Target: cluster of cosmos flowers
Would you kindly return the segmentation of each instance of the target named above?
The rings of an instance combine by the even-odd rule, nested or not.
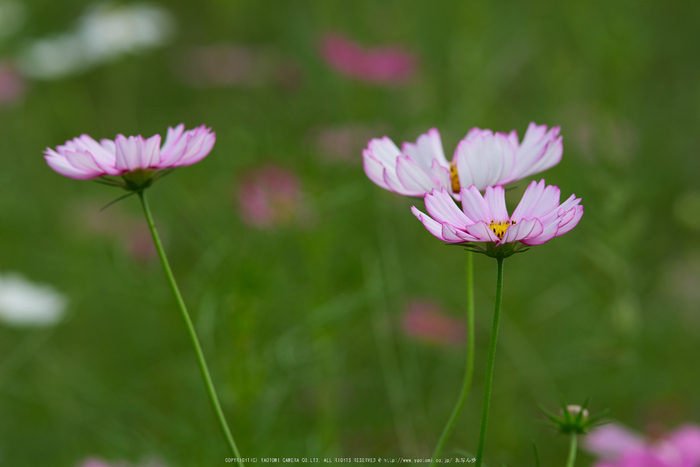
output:
[[[372,181],[383,188],[403,195],[424,197],[427,215],[413,206],[412,212],[436,238],[449,243],[471,243],[478,251],[493,255],[506,256],[518,250],[521,245],[539,245],[568,232],[577,225],[583,214],[583,207],[574,195],[561,203],[559,187],[546,185],[544,180],[531,182],[513,213],[509,214],[506,206],[504,186],[550,168],[561,160],[563,149],[560,128],[531,123],[521,143],[515,130],[507,134],[474,128],[459,142],[451,162],[446,159],[438,129],[432,129],[419,137],[415,143],[403,143],[401,150],[387,137],[371,140],[363,153],[364,170]],[[461,202],[461,210],[455,202]]]
[[[446,160],[438,130],[433,129],[419,137],[415,143],[404,143],[400,150],[389,138],[372,139],[363,153],[364,169],[369,178],[383,188],[404,195],[424,197],[426,214],[413,206],[412,212],[435,237],[448,243],[481,245],[478,250],[494,256],[507,256],[518,250],[513,245],[539,245],[568,232],[577,225],[583,215],[583,207],[574,194],[561,203],[559,188],[537,180],[530,183],[512,214],[507,211],[504,186],[555,166],[562,158],[562,140],[557,127],[551,129],[531,123],[521,143],[514,131],[508,134],[475,128],[459,143],[451,162]],[[174,128],[169,128],[163,145],[159,134],[148,138],[118,135],[115,139],[96,141],[88,135],[82,135],[54,149],[46,148],[45,158],[50,167],[60,174],[76,179],[106,178],[114,184],[133,191],[143,190],[162,174],[173,168],[194,164],[208,155],[215,143],[215,134],[204,126],[188,130],[181,124]],[[594,429],[588,436],[584,447],[599,458],[596,467],[692,467],[700,465],[700,428],[693,425],[684,426],[660,439],[647,440],[616,425],[608,425]],[[412,310],[405,322],[406,332],[424,338],[445,338],[445,327],[455,327],[436,314]],[[272,179],[284,188],[280,193],[289,196],[297,191],[293,181],[282,172]],[[448,340],[456,344],[463,339],[462,330],[455,330]],[[261,203],[256,199],[248,202],[256,206]]]

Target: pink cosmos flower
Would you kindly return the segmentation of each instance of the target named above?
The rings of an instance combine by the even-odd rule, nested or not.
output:
[[[409,336],[421,341],[442,345],[456,345],[460,344],[464,341],[465,329],[464,321],[450,317],[440,310],[439,306],[434,303],[427,301],[415,301],[410,303],[405,312],[402,321],[404,331]]]
[[[74,179],[90,179],[108,175],[115,176],[124,176],[136,172],[145,172],[190,165],[202,160],[211,150],[215,141],[215,134],[203,125],[191,130],[184,131],[184,123],[175,128],[169,127],[166,139],[162,147],[160,134],[146,139],[139,135],[126,137],[120,134],[113,140],[102,139],[99,143],[89,136],[84,134],[54,149],[46,148],[45,158],[49,166],[58,173]]]
[[[238,191],[238,199],[242,219],[248,224],[261,228],[269,228],[305,216],[305,205],[301,188],[301,183],[297,176],[292,172],[274,165],[266,165],[252,172],[245,177]]]
[[[367,50],[363,49],[360,45],[339,34],[328,34],[323,38],[321,46],[321,53],[328,64],[337,71],[351,78],[375,84],[398,83],[404,82],[410,78],[415,71],[417,61],[416,56],[399,46],[379,47]]]
[[[483,197],[475,185],[461,190],[462,211],[456,204],[446,189],[433,189],[432,193],[425,196],[425,204],[430,217],[412,206],[412,212],[434,236],[448,243],[482,242],[492,244],[497,247],[502,244],[519,242],[526,245],[539,245],[566,233],[577,225],[583,214],[583,206],[579,205],[580,200],[573,195],[560,205],[560,189],[555,186],[545,186],[545,181],[538,182],[531,182],[512,216],[508,214],[505,201],[505,189],[501,186],[487,187]]]
[[[545,125],[536,125],[533,121],[529,126],[522,142],[518,142],[517,132],[513,130],[508,134],[473,128],[458,145],[451,163],[446,160],[438,130],[434,128],[419,137],[415,143],[403,143],[401,150],[387,137],[370,140],[367,148],[363,152],[364,173],[376,184],[390,191],[409,196],[423,196],[433,190],[443,188],[459,201],[461,188],[473,186],[481,192],[488,186],[505,185],[553,167],[561,160],[563,150],[562,139],[559,135],[560,127],[549,128]]]
[[[667,435],[654,440],[647,440],[619,425],[611,424],[597,428],[589,433],[584,440],[584,447],[593,454],[602,458],[593,467],[700,467],[700,427],[693,425],[684,425]]]

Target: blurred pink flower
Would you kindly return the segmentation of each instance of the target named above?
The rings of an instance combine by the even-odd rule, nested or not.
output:
[[[238,201],[242,219],[248,224],[262,228],[268,228],[287,223],[303,220],[308,212],[302,192],[300,179],[292,172],[272,164],[268,164],[248,173],[243,179],[238,190]]]
[[[0,62],[0,105],[9,104],[19,101],[24,96],[25,90],[25,81],[22,76],[15,71],[14,67],[6,63]]]
[[[321,53],[328,64],[337,71],[351,78],[370,83],[381,84],[401,83],[407,81],[414,73],[417,66],[417,60],[416,55],[399,46],[389,46],[364,49],[358,44],[339,34],[327,34],[321,39]]]
[[[590,432],[584,439],[583,447],[593,454],[601,458],[593,467],[700,467],[700,427],[693,425],[685,425],[668,434],[652,440],[645,439],[640,435],[629,431],[620,425],[612,424],[599,427]]]
[[[139,260],[149,260],[157,257],[157,251],[153,242],[152,235],[148,227],[144,222],[133,224],[127,232],[127,237],[125,240],[127,253],[133,258]]]
[[[497,246],[502,244],[519,242],[526,245],[539,245],[568,232],[577,225],[583,214],[583,206],[579,204],[581,200],[572,195],[560,205],[560,191],[557,186],[545,186],[545,180],[538,182],[532,180],[511,217],[508,213],[505,201],[505,189],[501,186],[487,187],[483,196],[473,184],[469,189],[461,188],[462,210],[457,206],[448,192],[444,188],[440,191],[434,189],[431,194],[425,195],[425,205],[432,218],[412,206],[412,212],[436,238],[449,243],[491,243]]]
[[[68,141],[54,150],[49,148],[45,149],[45,158],[49,166],[57,172],[65,176],[76,179],[90,179],[108,175],[123,176],[137,172],[152,171],[190,165],[200,161],[211,151],[215,141],[215,134],[203,125],[191,130],[184,131],[184,123],[175,128],[169,127],[165,141],[161,148],[161,138],[159,134],[146,139],[139,135],[126,137],[120,134],[113,140],[102,139],[99,143],[86,134]]]
[[[464,341],[465,331],[465,325],[462,320],[450,317],[443,312],[437,304],[429,301],[413,301],[408,306],[404,313],[402,322],[404,331],[407,335],[418,340],[430,343],[442,345],[459,345]]]

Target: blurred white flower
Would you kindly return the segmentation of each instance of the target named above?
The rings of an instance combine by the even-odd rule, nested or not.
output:
[[[136,3],[129,5],[100,4],[88,10],[79,20],[73,31],[48,38],[39,39],[28,45],[21,53],[18,61],[24,73],[31,77],[39,79],[56,79],[83,71],[93,66],[116,59],[127,53],[135,53],[139,51],[164,45],[171,36],[174,29],[174,20],[169,10],[153,5]]]
[[[3,39],[17,33],[23,26],[26,16],[26,11],[24,5],[18,1],[14,0],[0,0],[0,39]]]
[[[61,319],[66,309],[68,301],[65,295],[48,285],[32,283],[16,273],[0,275],[0,320],[10,325],[23,326],[44,326],[53,325]]]
[[[76,34],[83,44],[87,61],[102,62],[116,58],[125,53],[136,52],[141,49],[157,47],[163,45],[171,35],[173,27],[173,20],[171,14],[163,8],[146,4],[137,4],[118,6],[103,4],[88,12],[81,20]]]
[[[53,79],[62,77],[82,71],[87,67],[79,38],[70,34],[65,34],[48,39],[40,39],[33,42],[19,57],[19,67],[24,74],[33,78],[42,79]]]

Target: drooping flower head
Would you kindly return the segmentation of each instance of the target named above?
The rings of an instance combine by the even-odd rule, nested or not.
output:
[[[505,201],[505,189],[501,186],[487,187],[484,195],[473,185],[460,191],[462,206],[461,211],[446,189],[434,190],[425,197],[425,205],[430,217],[413,206],[412,212],[434,236],[448,243],[471,243],[479,251],[494,256],[509,256],[520,248],[519,244],[530,245],[539,245],[568,232],[577,225],[583,214],[583,207],[579,204],[581,200],[573,195],[560,205],[560,189],[555,186],[545,186],[545,181],[531,182],[511,217],[508,213]]]
[[[584,448],[601,459],[594,464],[594,467],[696,467],[700,466],[700,427],[693,425],[684,425],[670,433],[657,439],[645,439],[640,435],[632,432],[620,425],[610,424],[594,429],[584,440]]]
[[[505,185],[553,167],[561,160],[563,149],[559,126],[548,129],[547,125],[537,125],[531,122],[521,144],[515,130],[507,134],[473,128],[458,145],[451,162],[446,159],[438,130],[434,128],[419,137],[415,143],[403,143],[401,150],[386,136],[380,139],[372,139],[363,153],[364,170],[369,178],[379,186],[403,195],[414,196],[423,196],[435,189],[446,189],[449,194],[459,201],[461,189],[473,186],[481,192],[488,186]]]
[[[49,166],[57,172],[68,177],[81,180],[109,176],[122,176],[125,182],[119,185],[132,190],[138,190],[147,187],[158,175],[158,171],[194,164],[210,153],[215,141],[215,133],[203,125],[194,129],[185,131],[183,123],[174,128],[169,126],[165,143],[161,146],[161,135],[155,135],[146,139],[139,135],[126,137],[120,134],[113,140],[102,139],[99,143],[86,134],[68,141],[55,149],[47,148],[45,152],[45,158]]]

